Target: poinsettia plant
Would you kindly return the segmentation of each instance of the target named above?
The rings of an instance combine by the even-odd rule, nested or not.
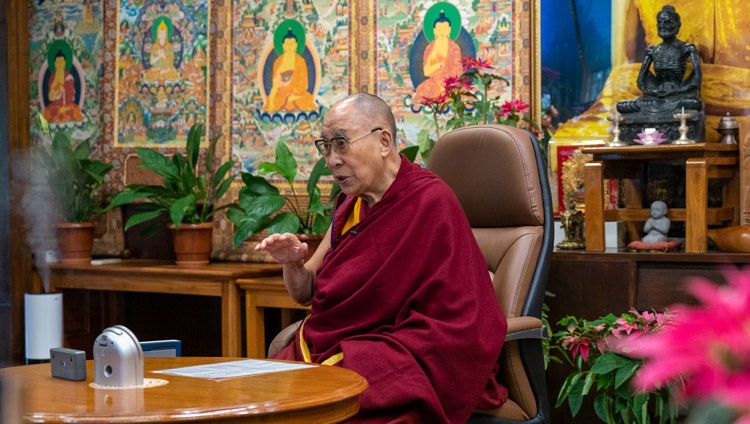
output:
[[[567,401],[573,416],[577,415],[583,403],[583,399],[590,394],[595,394],[594,407],[597,416],[605,423],[650,423],[652,418],[659,423],[676,422],[677,410],[671,400],[671,389],[667,386],[654,386],[648,391],[637,391],[631,383],[643,364],[643,360],[629,355],[627,346],[632,341],[644,335],[661,331],[670,318],[670,314],[631,311],[619,316],[609,314],[592,321],[570,316],[566,317],[558,322],[564,328],[553,335],[553,346],[575,370],[565,380],[558,396],[556,407],[560,407]]]
[[[418,143],[422,157],[427,160],[436,140],[441,137],[441,123],[445,128],[443,132],[469,125],[479,124],[496,123],[527,129],[539,136],[539,127],[533,119],[525,115],[524,111],[530,109],[528,105],[517,99],[510,100],[500,103],[500,95],[492,95],[492,87],[494,83],[500,84],[501,88],[508,83],[507,79],[492,72],[495,68],[485,59],[467,56],[461,59],[463,70],[462,75],[446,78],[443,83],[443,91],[435,97],[425,97],[421,102],[432,114],[436,137],[432,138],[428,130],[422,130],[418,136]]]
[[[675,388],[677,400],[690,410],[686,423],[739,424],[750,424],[750,268],[739,269],[730,267],[723,271],[726,284],[716,284],[701,277],[694,277],[686,282],[687,290],[699,301],[698,305],[671,305],[675,317],[664,331],[635,340],[628,344],[629,354],[645,360],[642,370],[634,379],[634,388],[644,393],[666,386]]]

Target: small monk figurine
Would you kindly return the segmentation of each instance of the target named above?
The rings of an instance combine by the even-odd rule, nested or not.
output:
[[[704,105],[700,95],[702,76],[698,51],[695,45],[681,41],[677,38],[681,25],[680,16],[672,5],[665,5],[657,15],[657,23],[658,35],[664,40],[659,45],[646,47],[645,56],[637,80],[637,87],[643,92],[643,96],[617,103],[617,111],[625,117],[621,125],[622,139],[631,141],[645,128],[656,128],[671,140],[677,139],[679,122],[673,115],[681,111],[694,114],[694,119],[688,123],[690,128],[689,135],[693,140],[702,141],[705,135],[705,118]],[[685,77],[689,60],[692,68],[689,75]]]
[[[646,222],[644,228],[645,235],[642,240],[645,243],[655,243],[668,241],[667,235],[669,231],[671,223],[667,216],[667,205],[662,201],[654,201],[651,205],[651,217]]]
[[[644,237],[640,240],[632,241],[627,245],[628,249],[635,251],[666,252],[677,249],[681,246],[682,242],[679,238],[668,238],[668,233],[670,228],[671,222],[667,215],[667,206],[665,202],[661,201],[654,201],[651,205],[651,216],[646,222],[644,226]]]

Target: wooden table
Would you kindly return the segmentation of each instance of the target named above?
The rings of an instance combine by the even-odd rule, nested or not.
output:
[[[177,267],[174,263],[161,261],[132,259],[113,264],[101,265],[79,264],[51,264],[50,269],[51,290],[72,289],[176,294],[221,297],[222,349],[222,356],[241,356],[241,325],[241,306],[239,289],[235,281],[241,277],[280,275],[282,266],[275,264],[215,262],[202,267],[194,268]]]
[[[593,155],[593,160],[584,166],[586,251],[605,251],[604,221],[644,222],[650,217],[650,209],[642,206],[642,187],[631,185],[626,192],[626,203],[624,209],[604,210],[603,179],[625,179],[631,182],[644,180],[644,173],[648,164],[675,164],[685,168],[685,208],[669,208],[668,218],[673,221],[685,221],[686,232],[685,253],[705,253],[707,249],[707,224],[738,225],[740,217],[739,198],[738,145],[711,143],[697,143],[685,145],[666,144],[645,146],[605,147],[584,147],[581,152]],[[708,179],[727,178],[728,182],[724,184],[722,207],[708,208]]]
[[[13,378],[20,381],[24,395],[23,418],[25,422],[46,423],[76,422],[81,423],[105,422],[112,423],[137,422],[154,423],[177,422],[204,423],[281,423],[340,422],[356,414],[359,408],[358,396],[367,388],[367,381],[355,372],[344,368],[318,365],[310,368],[220,380],[213,380],[153,373],[151,371],[234,360],[241,360],[246,358],[211,358],[180,357],[176,358],[146,358],[144,377],[168,380],[169,384],[147,388],[95,389],[90,386],[94,379],[94,360],[87,361],[87,381],[72,381],[51,377],[50,364],[41,364],[0,369],[0,378]]]
[[[245,305],[247,356],[253,358],[266,358],[265,341],[265,330],[264,307],[282,308],[282,329],[291,323],[291,309],[310,309],[309,306],[304,306],[294,301],[288,293],[281,275],[251,278],[238,278],[237,283],[239,288],[245,292]]]

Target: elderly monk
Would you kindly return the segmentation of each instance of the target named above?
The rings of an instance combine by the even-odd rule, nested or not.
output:
[[[351,368],[367,379],[369,386],[360,398],[361,408],[355,422],[383,422],[464,423],[481,400],[482,407],[499,407],[507,398],[507,391],[496,383],[494,376],[507,324],[495,296],[486,265],[460,205],[451,189],[436,175],[403,157],[397,150],[395,121],[389,106],[378,97],[359,92],[334,104],[324,118],[322,139],[314,142],[343,192],[327,235],[310,260],[303,262],[308,246],[292,234],[273,234],[259,243],[255,250],[267,250],[283,267],[284,281],[291,296],[300,304],[311,305],[311,311],[290,344],[273,357]]]

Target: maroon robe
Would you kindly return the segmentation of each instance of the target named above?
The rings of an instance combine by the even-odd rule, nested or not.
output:
[[[487,267],[461,207],[451,189],[433,173],[409,162],[404,156],[397,178],[384,195],[353,228],[343,235],[337,236],[353,207],[355,198],[350,196],[338,208],[334,217],[331,247],[318,271],[311,313],[304,325],[304,335],[313,362],[319,363],[340,352],[345,356],[337,365],[356,371],[368,381],[369,387],[360,398],[361,409],[355,420],[382,422],[464,423],[484,392],[483,399],[491,398],[497,407],[507,399],[507,391],[495,382],[493,371],[501,349],[507,325],[494,292]],[[275,355],[277,359],[303,360],[298,334],[289,346]]]

